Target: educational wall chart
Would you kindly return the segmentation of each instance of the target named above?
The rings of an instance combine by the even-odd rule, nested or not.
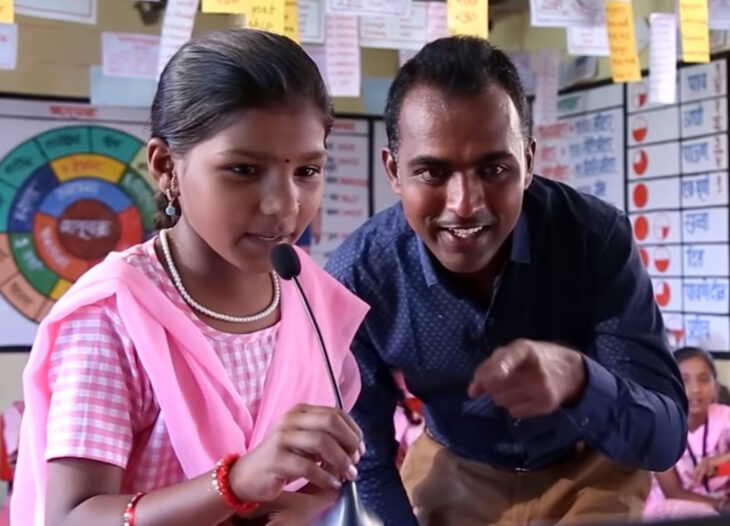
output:
[[[534,132],[537,143],[535,173],[553,179],[564,182],[587,194],[594,195],[620,208],[624,208],[624,180],[625,176],[624,153],[624,138],[625,130],[623,85],[612,84],[587,89],[560,96],[558,102],[558,121],[553,124],[537,126]]]
[[[154,200],[154,187],[147,172],[145,151],[147,111],[62,103],[0,99],[0,181],[0,350],[29,346],[34,338],[38,323],[52,306],[80,275],[113,251],[118,251],[144,240],[153,234],[153,218],[157,209]],[[370,212],[370,146],[369,123],[368,119],[341,119],[336,122],[328,143],[329,160],[326,169],[321,215],[310,228],[312,255],[322,264],[346,236],[366,220]]]
[[[143,123],[147,113],[128,109],[98,108],[79,104],[51,103],[0,99],[0,166],[0,321],[0,347],[29,345],[32,341],[38,322],[78,277],[112,250],[120,250],[145,239],[152,231],[152,219],[155,211],[154,194],[146,170]]]
[[[384,120],[375,120],[373,123],[373,153],[372,157],[373,179],[372,189],[373,193],[373,214],[377,213],[389,207],[399,201],[399,197],[392,189],[389,183],[382,161],[382,149],[387,147],[387,134]]]
[[[730,301],[728,287],[730,275],[728,221],[728,143],[727,64],[724,58],[706,64],[681,68],[678,72],[679,103],[672,105],[650,105],[646,96],[649,80],[627,86],[628,170],[627,190],[628,208],[640,254],[652,278],[656,300],[675,345],[697,345],[713,351],[730,351]]]
[[[370,216],[370,138],[369,121],[365,119],[340,119],[335,122],[334,129],[327,142],[328,161],[325,171],[325,183],[320,214],[314,221],[310,230],[312,238],[310,251],[313,258],[321,264],[325,263],[331,254],[344,240],[351,233]]]

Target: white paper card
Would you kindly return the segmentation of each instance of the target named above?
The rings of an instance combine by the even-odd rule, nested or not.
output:
[[[693,245],[683,245],[684,258],[683,263],[684,276],[691,276],[706,277],[713,276],[726,276],[730,273],[728,244],[693,244]]]
[[[720,172],[710,173],[695,175],[682,176],[682,208],[696,208],[714,206],[728,206],[728,174],[725,170]]]
[[[719,278],[691,279],[692,278],[683,280],[684,304],[684,310],[691,312],[700,313],[727,314],[729,310],[728,295],[728,279]]]
[[[323,44],[325,40],[325,7],[324,0],[298,0],[299,18],[299,35],[301,43],[306,43]]]
[[[536,74],[535,123],[539,125],[551,124],[557,121],[557,111],[559,80],[559,56],[557,52],[553,51],[538,51],[532,55],[532,67]]]
[[[708,0],[708,7],[709,11],[708,16],[708,26],[712,29],[730,29],[730,1],[726,0]]]
[[[155,35],[128,33],[120,33],[102,32],[102,65],[104,75],[137,78],[146,78],[153,79],[157,78],[157,72],[160,44],[160,37]]]
[[[702,243],[719,242],[726,243],[729,241],[728,236],[728,208],[702,208],[700,209],[689,209],[682,211],[683,242],[688,243]]]
[[[327,0],[327,14],[332,15],[373,16],[385,16],[404,17],[409,16],[412,5],[412,0],[389,0],[384,2],[383,0]]]
[[[447,13],[447,4],[444,2],[437,2],[431,1],[427,3],[427,41],[430,42],[437,39],[449,36]]]
[[[328,81],[332,96],[338,97],[359,97],[361,89],[360,51],[358,39],[358,20],[356,16],[336,16],[326,15],[326,65]]]
[[[566,31],[568,44],[568,52],[570,55],[583,56],[610,56],[610,50],[607,29],[605,23],[582,26],[569,26]]]
[[[169,0],[165,12],[165,17],[162,25],[160,51],[157,72],[159,76],[170,59],[179,49],[183,45],[191,38],[195,18],[198,8],[199,0]]]
[[[41,18],[60,20],[89,24],[96,24],[97,20],[97,0],[15,0],[14,5],[16,14],[31,16]]]
[[[17,63],[18,39],[18,28],[17,24],[0,24],[0,69],[7,70],[12,70],[16,69]]]
[[[637,214],[631,214],[630,217],[635,238],[638,245],[680,243],[682,239],[681,234],[681,216],[679,211],[662,211]]]
[[[393,49],[408,49],[419,50],[426,42],[427,14],[427,4],[418,2],[412,6],[410,17],[360,17],[360,46],[368,48]]]
[[[651,36],[650,59],[650,81],[649,100],[654,103],[671,104],[675,103],[677,98],[676,62],[677,58],[677,18],[675,14],[669,13],[651,13],[650,18],[650,32]]]
[[[590,25],[598,22],[605,17],[604,0],[584,0],[580,1],[570,0],[530,0],[531,25],[546,27],[568,27],[574,25]]]
[[[730,347],[730,325],[728,317],[721,316],[701,315],[688,315],[685,316],[685,341],[686,345],[698,346],[706,350],[727,352]]]
[[[306,44],[301,46],[305,51],[316,64],[323,79],[328,83],[327,68],[327,58],[326,47],[323,45]]]

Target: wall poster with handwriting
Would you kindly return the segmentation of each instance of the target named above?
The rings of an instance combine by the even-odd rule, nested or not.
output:
[[[564,182],[585,193],[595,195],[619,208],[624,209],[625,173],[624,148],[625,121],[624,116],[624,91],[622,85],[605,85],[561,95],[558,100],[558,121],[552,124],[537,126],[533,133],[537,141],[535,173],[553,179]]]
[[[678,70],[679,103],[672,105],[651,105],[647,98],[649,79],[627,86],[627,204],[640,255],[652,279],[656,301],[662,312],[672,346],[693,345],[717,352],[730,351],[730,245],[728,207],[728,130],[727,61],[723,58],[706,64],[683,67]]]
[[[325,180],[321,208],[304,237],[308,240],[309,252],[318,263],[324,265],[334,250],[356,229],[367,220],[370,214],[370,183],[371,163],[369,122],[365,119],[343,119],[335,120],[332,132],[327,140],[328,159],[324,174]]]

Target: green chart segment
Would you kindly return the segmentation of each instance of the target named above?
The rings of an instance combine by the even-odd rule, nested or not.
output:
[[[100,261],[111,251],[119,251],[142,241],[152,235],[156,206],[153,187],[147,173],[145,145],[141,140],[123,131],[103,126],[79,125],[58,128],[36,135],[16,147],[0,159],[0,295],[28,319],[40,321],[57,299],[88,269]]]

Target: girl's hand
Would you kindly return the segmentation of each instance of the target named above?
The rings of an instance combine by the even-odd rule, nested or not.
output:
[[[356,465],[364,451],[362,432],[347,414],[337,409],[305,405],[299,405],[284,416],[270,436],[255,449],[239,459],[231,468],[230,477],[231,487],[236,497],[245,502],[268,502],[277,498],[287,484],[302,477],[323,490],[339,491],[342,479],[356,480],[357,474]]]
[[[715,475],[718,464],[719,465],[730,461],[730,452],[729,454],[719,455],[712,457],[708,457],[703,459],[694,470],[693,475],[694,481],[697,483],[701,483],[704,477],[711,478]]]

